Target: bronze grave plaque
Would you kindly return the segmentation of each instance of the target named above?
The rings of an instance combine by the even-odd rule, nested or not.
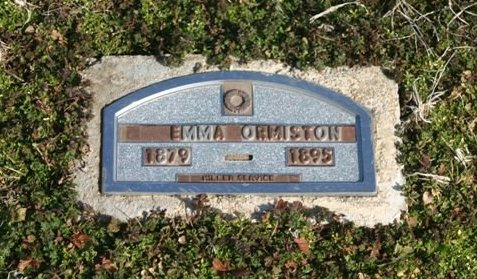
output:
[[[163,81],[132,93],[108,105],[103,112],[102,165],[102,192],[109,194],[170,194],[191,193],[232,194],[336,195],[374,195],[376,191],[373,146],[370,112],[347,97],[323,87],[283,76],[251,72],[232,71],[196,74]]]

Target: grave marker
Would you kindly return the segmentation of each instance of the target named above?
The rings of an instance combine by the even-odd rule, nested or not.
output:
[[[160,82],[134,92],[108,105],[103,111],[102,152],[102,192],[108,194],[193,194],[197,193],[232,194],[341,195],[374,195],[376,191],[374,156],[370,114],[362,107],[350,99],[328,89],[302,81],[282,76],[253,72],[211,72],[180,77]]]

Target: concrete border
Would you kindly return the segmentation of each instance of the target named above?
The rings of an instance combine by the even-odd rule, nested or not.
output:
[[[318,206],[343,215],[346,220],[352,221],[359,225],[372,226],[378,223],[390,223],[399,217],[402,210],[406,209],[405,200],[400,191],[400,187],[403,183],[401,168],[396,162],[397,150],[394,143],[399,140],[395,135],[395,126],[399,124],[399,106],[397,84],[385,76],[379,67],[355,68],[342,67],[333,69],[327,68],[320,72],[312,69],[301,71],[293,69],[283,64],[272,61],[253,61],[246,64],[232,63],[230,70],[257,71],[285,75],[320,85],[341,93],[364,106],[372,113],[374,121],[374,135],[376,174],[378,188],[376,197],[319,197],[301,196],[287,197],[242,195],[244,196],[230,196],[218,195],[209,197],[210,205],[221,210],[225,213],[240,214],[251,217],[255,213],[271,207],[278,198],[290,201],[301,201],[306,208]],[[89,84],[85,89],[93,95],[92,118],[87,124],[89,152],[82,160],[77,162],[74,175],[79,200],[89,205],[102,214],[111,215],[123,220],[140,216],[145,212],[158,208],[165,209],[168,216],[187,215],[190,210],[186,202],[193,197],[187,196],[150,195],[146,196],[111,196],[99,194],[101,133],[101,111],[104,106],[129,93],[156,82],[193,73],[198,68],[202,71],[218,71],[217,67],[207,65],[205,58],[201,56],[189,56],[180,67],[167,67],[156,61],[154,57],[144,56],[120,56],[118,57],[105,57],[84,71],[83,78],[89,80]]]

